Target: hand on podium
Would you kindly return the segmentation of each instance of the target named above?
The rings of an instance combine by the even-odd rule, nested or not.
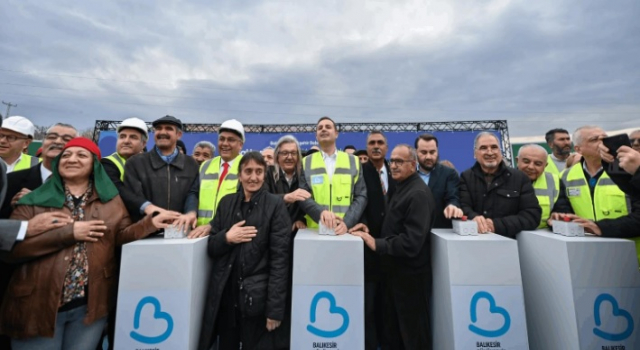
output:
[[[210,224],[206,224],[206,225],[199,226],[192,230],[187,237],[189,239],[204,237],[210,234],[211,229],[211,225]]]
[[[376,251],[376,245],[375,240],[368,232],[362,231],[353,231],[349,234],[362,238],[365,243],[372,251]]]

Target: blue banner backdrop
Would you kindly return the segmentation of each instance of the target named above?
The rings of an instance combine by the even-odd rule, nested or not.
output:
[[[448,160],[453,163],[459,172],[467,169],[473,165],[475,161],[473,155],[473,143],[475,136],[481,131],[443,131],[432,133],[439,139],[439,151],[441,160]],[[259,151],[268,146],[274,147],[280,137],[289,133],[247,133],[243,153],[250,151]],[[348,145],[353,145],[358,149],[366,149],[366,139],[368,132],[345,132],[338,135],[337,146],[341,149]],[[423,132],[385,132],[389,145],[388,158],[393,148],[397,145],[403,143],[414,145],[415,139]],[[217,133],[186,133],[181,137],[191,155],[194,146],[197,142],[205,140],[211,142],[217,147]],[[99,146],[103,155],[109,155],[115,151],[116,140],[117,136],[115,131],[100,131]],[[290,133],[300,141],[301,149],[306,150],[317,143],[314,133]],[[152,148],[154,144],[153,133],[149,134],[150,139],[147,145],[148,150]],[[487,130],[493,133],[501,140],[499,132]]]

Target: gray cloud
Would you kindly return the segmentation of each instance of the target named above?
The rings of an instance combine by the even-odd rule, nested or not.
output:
[[[547,1],[537,2],[498,0],[482,2],[415,1],[395,2],[352,1],[331,6],[314,2],[285,3],[254,1],[196,2],[192,1],[52,3],[14,0],[2,5],[3,13],[12,13],[0,27],[0,98],[19,104],[12,114],[25,115],[41,126],[64,120],[85,128],[93,125],[96,119],[118,120],[134,115],[150,120],[166,114],[174,114],[189,122],[216,123],[233,116],[249,124],[315,122],[320,115],[331,115],[341,122],[405,122],[492,119],[508,119],[511,136],[540,135],[553,126],[572,129],[581,124],[599,124],[608,130],[640,125],[640,72],[637,68],[640,55],[640,4],[636,1]]]

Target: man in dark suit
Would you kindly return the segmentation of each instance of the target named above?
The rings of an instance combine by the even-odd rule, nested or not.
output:
[[[456,171],[439,163],[438,140],[434,135],[426,133],[419,136],[415,142],[415,147],[417,151],[419,160],[418,173],[423,180],[429,187],[435,200],[435,217],[433,220],[433,228],[452,228],[451,218],[460,218],[463,214],[460,203],[459,192],[459,177]]]
[[[367,153],[369,161],[362,165],[362,171],[367,191],[368,200],[360,224],[353,227],[349,232],[363,229],[369,232],[371,236],[378,238],[382,237],[381,232],[382,225],[386,212],[386,206],[387,198],[395,191],[396,181],[391,177],[388,164],[385,159],[388,149],[387,138],[379,131],[372,131],[367,138]],[[381,284],[382,272],[380,266],[380,257],[374,252],[369,249],[365,248],[365,350],[376,349],[385,341],[381,339],[383,322],[382,315],[384,309],[382,302],[383,288]]]
[[[43,151],[42,156],[43,160],[40,164],[24,170],[13,172],[7,175],[8,189],[0,210],[0,218],[8,218],[11,214],[14,205],[21,197],[42,185],[51,174],[51,168],[53,160],[62,152],[62,149],[67,142],[77,136],[77,130],[73,126],[68,124],[58,123],[49,128],[45,134],[42,146]]]

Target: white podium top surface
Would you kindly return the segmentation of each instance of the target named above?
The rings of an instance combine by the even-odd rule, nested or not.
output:
[[[208,238],[208,236],[194,239],[183,238],[179,239],[165,239],[161,236],[155,236],[148,238],[142,239],[126,244],[128,246],[138,246],[161,245],[193,245],[202,240]]]
[[[465,241],[514,241],[513,239],[506,237],[493,233],[479,234],[476,236],[464,236],[454,233],[452,229],[432,229],[432,233],[438,236],[448,240]]]
[[[626,239],[616,238],[610,238],[602,237],[594,235],[587,235],[584,237],[567,237],[559,234],[555,234],[549,230],[542,230],[528,231],[522,231],[519,235],[526,234],[532,234],[547,238],[556,240],[564,242],[593,243],[612,242],[630,242]]]
[[[302,229],[304,230],[299,230],[297,234],[295,240],[299,240],[330,241],[349,241],[362,243],[362,239],[360,237],[354,236],[350,234],[336,235],[335,236],[329,235],[322,235],[318,234],[318,230],[312,229]]]

